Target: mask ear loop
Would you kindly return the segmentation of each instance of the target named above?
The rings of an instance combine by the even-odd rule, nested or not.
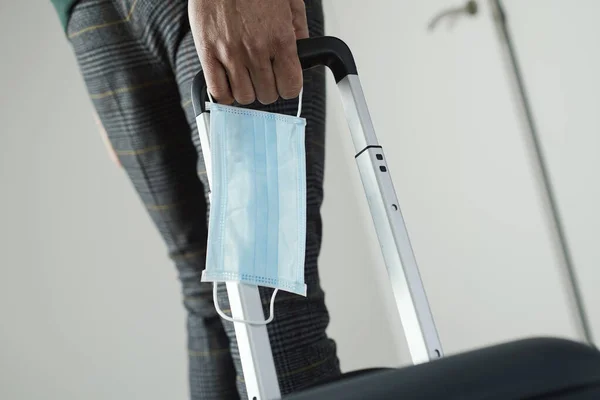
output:
[[[213,301],[217,312],[221,318],[231,322],[238,322],[247,324],[252,325],[266,325],[273,321],[274,317],[274,302],[278,289],[274,289],[270,302],[270,315],[268,319],[264,321],[253,321],[234,318],[227,316],[220,308],[218,303],[217,292],[217,282],[213,282]]]
[[[301,113],[302,109],[303,89],[303,86],[299,94],[298,101],[298,108],[297,115],[296,117],[300,118]]]

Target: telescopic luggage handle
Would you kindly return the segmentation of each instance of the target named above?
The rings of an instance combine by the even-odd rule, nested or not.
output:
[[[306,39],[301,39],[296,42],[299,59],[304,70],[319,66],[326,66],[332,71],[336,84],[349,75],[357,75],[357,68],[351,51],[347,45],[341,40],[335,37],[326,36]],[[199,95],[192,96],[193,106],[197,114],[205,111],[205,102],[208,100],[206,83],[204,75],[201,70],[194,78],[192,92]]]
[[[355,157],[389,278],[396,305],[412,361],[417,364],[441,358],[443,353],[436,328],[398,201],[382,146],[378,143],[352,53],[343,41],[334,37],[318,37],[296,41],[298,53],[303,70],[322,65],[327,66],[332,72],[337,84],[355,149]],[[245,382],[250,399],[263,400],[280,399],[280,392],[266,327],[239,323],[234,323]],[[210,135],[210,113],[204,108],[208,99],[204,74],[201,70],[195,77],[192,84],[192,101],[207,174],[210,202],[211,170]],[[230,282],[226,282],[232,316],[237,319],[250,320],[260,320],[264,318],[258,287]]]

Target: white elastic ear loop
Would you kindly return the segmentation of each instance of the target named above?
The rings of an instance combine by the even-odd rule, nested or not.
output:
[[[210,103],[214,103],[214,102],[209,90],[208,91],[208,87],[206,91],[207,93],[207,95],[209,99]]]
[[[252,321],[240,319],[233,318],[226,315],[220,308],[218,303],[217,292],[217,282],[213,282],[213,300],[215,308],[218,314],[224,319],[231,322],[238,322],[247,324],[252,325],[266,325],[270,323],[274,318],[274,302],[278,289],[274,289],[270,302],[270,315],[268,319],[264,321]]]
[[[302,109],[302,105],[303,91],[303,86],[299,94],[299,101],[297,115],[298,119],[300,117]]]

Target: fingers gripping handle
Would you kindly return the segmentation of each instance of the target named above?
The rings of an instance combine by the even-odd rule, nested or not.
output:
[[[336,81],[340,81],[349,75],[357,75],[357,70],[352,53],[347,45],[341,40],[334,37],[325,36],[306,39],[297,40],[297,49],[300,61],[303,69],[308,69],[318,66],[327,66],[332,72]],[[195,77],[192,84],[192,101],[196,117],[205,111],[205,102],[208,100],[206,82],[203,72],[201,70]]]

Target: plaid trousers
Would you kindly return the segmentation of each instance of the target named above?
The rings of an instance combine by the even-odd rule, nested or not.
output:
[[[183,303],[187,313],[190,394],[192,399],[234,399],[247,397],[233,325],[221,319],[214,310],[211,284],[199,282],[204,267],[209,206],[205,191],[207,180],[190,95],[192,78],[201,68],[190,31],[186,0],[80,0],[74,8],[66,31],[93,104],[120,161],[160,234],[177,269],[183,292]],[[323,194],[325,108],[324,69],[316,68],[304,73],[303,115],[307,120],[306,134],[307,196],[307,232],[305,278],[308,289],[307,298],[283,292],[277,296],[275,306],[276,317],[268,329],[280,386],[283,394],[307,387],[322,379],[331,379],[341,374],[335,344],[326,334],[329,318],[318,276],[317,263],[322,233],[320,210]],[[305,0],[311,37],[323,35],[324,27],[321,0]],[[287,114],[295,114],[297,99],[266,106],[255,104],[249,107]],[[261,296],[267,315],[271,289],[261,288]],[[226,313],[229,307],[223,284],[218,300]]]

